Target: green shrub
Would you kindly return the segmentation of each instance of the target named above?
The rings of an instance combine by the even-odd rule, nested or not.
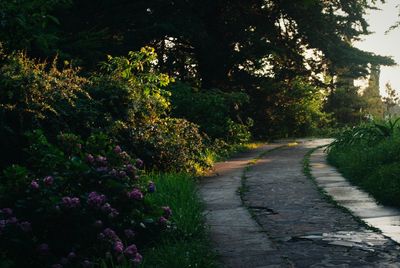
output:
[[[395,123],[394,122],[364,124],[358,127],[345,130],[330,146],[328,152],[328,158],[329,162],[336,166],[344,175],[357,185],[361,186],[378,200],[386,204],[400,206],[400,167],[400,136]]]
[[[198,131],[197,126],[182,119],[178,120],[168,117],[170,106],[168,98],[169,92],[163,89],[172,79],[166,75],[158,72],[154,65],[156,54],[152,48],[146,47],[137,52],[130,52],[127,57],[109,57],[107,62],[103,63],[101,72],[93,73],[88,79],[80,76],[77,69],[67,67],[62,70],[57,69],[55,60],[51,65],[31,60],[22,53],[15,53],[7,56],[2,54],[0,73],[0,124],[0,145],[3,151],[0,161],[0,169],[11,163],[23,163],[22,148],[28,144],[23,133],[40,127],[52,141],[60,131],[76,133],[83,137],[87,137],[94,131],[103,131],[114,138],[132,154],[140,152],[146,158],[148,167],[173,170],[188,170],[205,166],[202,157],[202,138]]]
[[[247,104],[249,100],[247,94],[240,92],[226,92],[216,89],[200,90],[183,83],[176,83],[171,88],[172,97],[171,95],[172,115],[176,117],[184,118],[199,125],[201,131],[205,132],[209,137],[213,139],[217,138],[222,139],[231,143],[242,143],[248,141],[251,135],[249,129],[251,126],[252,121],[248,119],[245,123],[241,119],[241,106]]]
[[[82,114],[77,106],[78,100],[83,99],[89,102],[90,98],[83,88],[83,87],[88,84],[88,80],[77,75],[78,69],[67,67],[62,70],[57,69],[55,61],[50,65],[32,60],[26,57],[25,53],[19,52],[8,55],[0,54],[0,89],[0,126],[0,146],[2,149],[2,153],[0,161],[0,167],[5,164],[17,161],[20,156],[22,146],[25,144],[23,134],[27,131],[37,128],[44,128],[48,134],[53,134],[57,133],[61,130],[70,130],[77,129],[81,130],[87,128],[85,120],[80,119]]]
[[[205,161],[205,148],[202,135],[200,134],[196,125],[184,119],[168,118],[163,118],[146,124],[133,127],[129,125],[119,124],[116,128],[115,133],[118,140],[125,145],[128,150],[138,152],[148,165],[148,167],[155,167],[161,170],[176,171],[187,171],[192,172],[201,170],[209,166]]]
[[[254,134],[258,138],[265,138],[270,139],[276,137],[295,137],[311,135],[317,130],[329,125],[331,120],[329,114],[322,112],[322,109],[325,95],[321,89],[310,84],[302,78],[298,78],[288,83],[272,83],[266,80],[260,88],[252,89],[249,95],[252,97],[250,101],[252,105],[248,107],[248,112],[254,120],[254,126],[252,130]]]
[[[10,49],[26,49],[36,54],[47,56],[55,53],[60,40],[60,35],[57,29],[60,23],[54,15],[55,11],[61,8],[68,6],[71,2],[70,0],[20,0],[18,1],[0,1],[0,16],[1,20],[0,27],[0,39],[4,42],[6,47]]]
[[[2,256],[12,264],[10,267],[86,267],[99,266],[102,259],[106,264],[129,262],[133,265],[139,264],[142,258],[136,248],[142,249],[148,243],[156,241],[160,231],[165,230],[169,224],[170,208],[152,205],[147,194],[154,192],[154,183],[139,177],[140,173],[141,160],[134,159],[120,147],[115,145],[104,135],[93,135],[85,141],[72,134],[59,134],[57,144],[50,144],[40,130],[30,134],[31,144],[29,151],[31,169],[15,166],[6,169],[0,181],[0,247]]]

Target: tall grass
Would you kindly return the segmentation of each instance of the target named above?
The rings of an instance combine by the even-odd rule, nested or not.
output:
[[[172,209],[173,213],[171,220],[174,224],[170,231],[163,235],[161,239],[145,250],[144,255],[144,261],[141,267],[155,267],[159,268],[166,267],[170,268],[177,267],[201,267],[208,268],[216,267],[215,261],[215,257],[211,249],[204,217],[203,214],[203,206],[197,194],[196,182],[193,177],[187,174],[161,174],[153,173],[148,175],[156,185],[156,192],[150,197],[149,201],[162,206],[167,204]]]
[[[345,177],[371,194],[380,202],[389,205],[400,206],[400,131],[396,124],[399,120],[381,123],[373,123],[365,125],[343,132],[332,144],[329,148],[328,155],[328,161],[339,169]]]

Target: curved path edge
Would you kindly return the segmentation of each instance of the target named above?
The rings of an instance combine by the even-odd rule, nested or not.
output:
[[[241,186],[241,182],[244,171],[250,161],[259,157],[269,151],[288,144],[283,142],[272,144],[267,144],[253,150],[240,154],[236,157],[224,162],[220,162],[216,164],[213,171],[214,175],[203,178],[200,183],[199,193],[205,205],[205,214],[207,223],[210,228],[210,234],[213,245],[221,263],[221,267],[262,267],[267,257],[270,261],[269,252],[274,251],[274,245],[261,228],[252,217],[249,211],[243,204],[238,192]]]
[[[400,209],[388,206],[384,206],[377,203],[375,199],[363,190],[349,183],[337,169],[327,163],[327,154],[324,148],[321,147],[314,151],[310,156],[309,162],[311,174],[318,186],[319,187],[336,202],[341,206],[347,209],[354,215],[370,226],[378,229],[385,235],[400,244]]]

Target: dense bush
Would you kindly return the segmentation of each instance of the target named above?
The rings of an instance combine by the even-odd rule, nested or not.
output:
[[[319,88],[311,85],[302,78],[297,78],[288,84],[282,83],[272,83],[266,80],[262,87],[252,90],[249,95],[252,97],[250,101],[252,105],[248,107],[249,113],[254,115],[254,122],[253,133],[258,137],[265,138],[282,137],[289,136],[294,137],[310,135],[319,129],[328,125],[330,120],[329,114],[321,112],[324,100],[324,92]]]
[[[59,44],[60,34],[57,28],[61,22],[54,16],[55,11],[59,9],[67,6],[72,2],[69,0],[19,0],[17,1],[0,1],[0,40],[4,41],[7,48],[14,49],[25,49],[34,54],[43,56],[47,56],[55,53]]]
[[[158,73],[154,65],[156,55],[153,49],[147,47],[137,52],[130,52],[128,57],[109,57],[107,62],[103,63],[101,71],[86,78],[79,75],[78,69],[67,67],[62,70],[57,69],[55,61],[51,64],[36,62],[28,58],[22,53],[14,53],[10,55],[2,55],[0,73],[0,125],[0,144],[3,151],[0,163],[0,168],[12,163],[22,163],[22,148],[27,144],[23,133],[40,127],[52,141],[59,131],[70,131],[87,138],[93,131],[103,131],[114,138],[131,153],[143,153],[149,167],[161,169],[188,170],[197,165],[204,167],[202,156],[202,137],[198,132],[197,126],[183,119],[177,120],[168,117],[169,109],[169,92],[163,89],[173,80],[166,75]]]
[[[152,166],[162,170],[175,171],[186,171],[190,172],[199,171],[205,168],[209,167],[205,160],[205,151],[206,147],[203,143],[203,138],[196,125],[184,119],[168,118],[162,118],[146,124],[133,127],[122,123],[116,125],[114,132],[117,139],[123,143],[129,151],[133,151],[138,152],[143,159]]]
[[[59,134],[57,144],[50,144],[40,131],[36,131],[30,135],[31,145],[29,149],[29,169],[15,165],[5,170],[0,182],[0,246],[2,254],[0,258],[10,260],[9,267],[72,267],[81,266],[86,267],[99,266],[101,258],[105,264],[129,262],[133,265],[140,263],[141,259],[138,249],[148,241],[154,239],[159,231],[166,228],[171,211],[168,207],[157,207],[148,202],[146,195],[156,190],[154,183],[139,178],[139,168],[142,164],[141,160],[132,158],[118,146],[113,146],[108,137],[102,134],[94,135],[83,141],[77,136],[70,134]]]
[[[77,107],[77,103],[80,99],[89,101],[89,95],[81,88],[88,83],[87,79],[81,77],[77,75],[77,69],[67,67],[62,70],[57,69],[54,62],[51,64],[37,62],[26,57],[25,53],[13,53],[9,55],[5,55],[0,51],[0,126],[0,146],[2,150],[0,161],[0,167],[11,161],[17,161],[20,156],[22,146],[25,144],[23,134],[27,131],[37,128],[44,128],[48,134],[54,134],[61,130],[83,129],[87,128],[88,121],[83,120],[79,120],[81,116],[79,107]]]
[[[334,165],[347,177],[356,184],[364,188],[382,202],[388,204],[400,206],[400,168],[400,133],[395,121],[389,121],[385,123],[371,123],[343,131],[328,149],[328,160]]]
[[[247,142],[251,136],[249,129],[252,124],[251,119],[241,120],[241,107],[249,102],[248,96],[242,92],[226,92],[216,89],[201,90],[182,83],[176,83],[171,88],[171,97],[172,115],[177,117],[184,118],[199,125],[201,131],[205,132],[209,137],[222,139],[231,143],[240,143]]]

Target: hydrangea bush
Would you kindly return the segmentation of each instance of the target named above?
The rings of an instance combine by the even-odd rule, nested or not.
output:
[[[144,181],[140,176],[140,168],[143,164],[142,160],[133,158],[119,146],[115,146],[105,135],[94,135],[83,141],[77,136],[70,134],[62,134],[58,136],[56,145],[48,141],[41,131],[35,131],[30,136],[31,145],[27,153],[31,170],[15,165],[5,170],[0,182],[0,252],[0,259],[10,260],[10,267],[88,267],[107,266],[118,263],[134,267],[142,261],[139,248],[169,226],[169,218],[172,213],[169,207],[155,207],[146,200],[146,196],[157,189],[152,181]]]

